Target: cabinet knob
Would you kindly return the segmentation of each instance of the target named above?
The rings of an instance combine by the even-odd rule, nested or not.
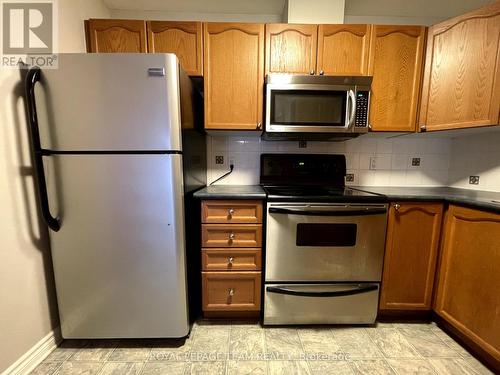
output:
[[[262,129],[262,123],[260,122],[258,122],[256,128],[258,129]]]
[[[393,206],[396,211],[400,211],[399,210],[401,207],[401,205],[397,203],[393,205]]]
[[[320,70],[319,75],[324,75],[324,71],[322,70]]]
[[[229,257],[228,260],[228,264],[232,265],[234,261],[234,257]]]
[[[228,216],[232,216],[234,213],[234,209],[232,208],[231,207],[228,211]]]
[[[230,288],[228,291],[229,296],[232,296],[230,297],[234,296],[235,292],[233,288]]]
[[[310,75],[314,75],[315,73],[314,69],[313,71],[312,69],[309,73]]]
[[[234,233],[230,233],[229,235],[229,239],[230,241],[234,240],[235,236],[235,234]]]
[[[421,131],[424,132],[426,131],[426,125],[421,125],[420,128]]]

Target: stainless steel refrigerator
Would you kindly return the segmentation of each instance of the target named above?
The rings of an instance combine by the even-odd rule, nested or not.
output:
[[[35,171],[38,183],[40,211],[49,228],[54,273],[62,334],[64,338],[120,338],[183,337],[189,333],[186,258],[186,225],[192,212],[185,210],[192,192],[206,183],[205,138],[195,129],[197,120],[195,91],[190,80],[179,67],[177,57],[172,54],[59,54],[58,69],[31,69],[26,76],[27,102]]]

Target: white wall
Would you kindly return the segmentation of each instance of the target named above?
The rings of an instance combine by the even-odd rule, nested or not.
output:
[[[287,0],[285,7],[285,13],[283,19],[284,22],[293,23],[301,23],[318,24],[325,23],[340,24],[344,23],[344,12],[345,0],[317,0],[313,1],[309,0]]]
[[[348,173],[354,174],[354,181],[346,184],[351,185],[376,186],[443,186],[447,184],[450,159],[451,140],[444,138],[431,138],[419,139],[403,137],[388,139],[382,138],[378,135],[367,134],[352,140],[341,142],[307,142],[307,148],[298,148],[298,142],[278,141],[264,141],[257,137],[229,136],[209,136],[207,143],[208,171],[207,176],[209,183],[229,170],[230,161],[234,162],[235,168],[232,174],[216,184],[231,184],[238,185],[259,183],[259,162],[261,153],[331,153],[346,154]],[[421,159],[420,167],[411,167],[411,160],[414,156]],[[370,157],[376,157],[377,170],[370,170]],[[215,156],[224,156],[224,165],[215,164]]]
[[[58,325],[57,308],[54,290],[51,259],[46,226],[40,222],[35,197],[30,156],[27,141],[27,131],[23,97],[24,90],[19,71],[0,69],[0,205],[1,209],[0,246],[0,373],[7,368]],[[108,17],[109,13],[99,0],[58,0],[59,8],[59,43],[60,51],[69,52],[85,52],[83,20],[89,17]]]
[[[450,169],[449,182],[450,186],[462,188],[492,191],[500,192],[500,133],[487,133],[475,135],[459,137],[452,140]],[[480,176],[479,185],[473,185],[469,184],[469,176]]]

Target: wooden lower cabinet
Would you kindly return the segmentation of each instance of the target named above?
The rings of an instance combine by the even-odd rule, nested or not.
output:
[[[260,310],[261,289],[261,272],[202,272],[203,291],[202,304],[204,311],[256,311]]]
[[[434,309],[440,317],[492,357],[500,367],[500,215],[451,205],[447,211],[444,228],[444,237],[438,272],[437,292]]]
[[[202,224],[202,247],[260,247],[262,242],[262,224],[232,224],[228,225],[224,224]]]
[[[442,221],[443,203],[403,202],[401,203],[391,203],[389,212],[380,306],[380,310],[400,310],[404,311],[431,310],[434,279]]]
[[[201,243],[202,283],[202,309],[205,318],[223,318],[256,317],[260,316],[261,300],[261,280],[262,258],[261,252],[262,234],[262,202],[253,200],[203,200],[202,204],[202,239]]]
[[[261,252],[260,248],[256,249],[241,249],[214,248],[210,249],[202,249],[202,271],[227,271],[250,270],[261,270]]]

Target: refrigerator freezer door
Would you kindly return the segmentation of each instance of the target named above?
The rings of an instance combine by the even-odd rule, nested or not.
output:
[[[120,338],[183,337],[189,333],[187,304],[182,175],[182,155],[124,155],[62,155],[45,157],[45,165],[53,214],[61,217],[61,229],[57,232],[50,231],[52,255],[63,338]]]
[[[58,69],[42,69],[40,82],[36,85],[35,94],[42,147],[50,150],[67,151],[181,150],[181,131],[179,89],[179,70],[176,56],[172,54],[59,54]],[[156,74],[155,68],[164,69],[165,74]]]

